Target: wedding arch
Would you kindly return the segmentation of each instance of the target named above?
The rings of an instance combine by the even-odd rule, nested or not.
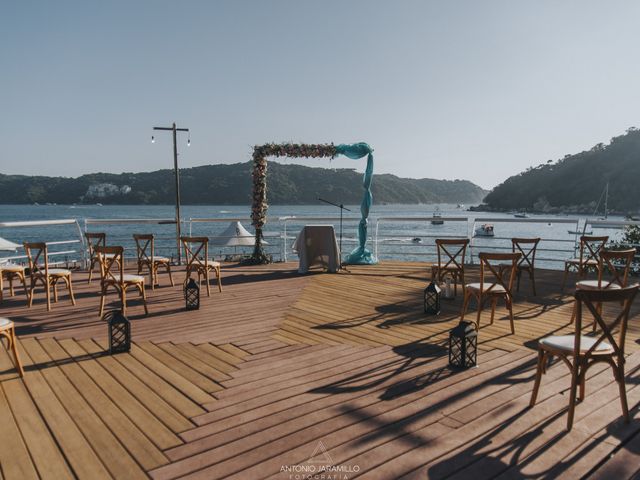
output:
[[[346,257],[346,264],[374,264],[378,261],[366,247],[368,220],[369,211],[372,204],[371,186],[373,173],[373,151],[367,143],[356,143],[354,144],[267,144],[255,146],[253,153],[253,186],[251,220],[255,230],[255,246],[251,262],[261,264],[271,261],[263,249],[263,228],[266,223],[268,206],[267,201],[267,157],[282,157],[333,158],[341,154],[352,159],[367,157],[367,163],[363,179],[364,195],[361,205],[361,218],[358,229],[359,246]]]

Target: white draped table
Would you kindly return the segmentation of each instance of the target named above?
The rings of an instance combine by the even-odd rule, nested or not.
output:
[[[310,266],[319,264],[329,272],[334,273],[340,269],[340,254],[336,238],[334,229],[332,225],[306,225],[299,233],[292,247],[299,257],[299,273],[307,273]]]

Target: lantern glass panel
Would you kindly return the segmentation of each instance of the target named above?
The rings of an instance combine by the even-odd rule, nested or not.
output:
[[[477,332],[474,323],[470,322],[462,321],[450,331],[449,344],[449,362],[451,366],[459,368],[468,368],[477,365]]]
[[[184,292],[185,294],[185,306],[186,310],[195,310],[199,309],[200,303],[200,290],[199,286],[191,276],[186,283]]]
[[[440,298],[441,290],[439,286],[432,281],[424,290],[424,312],[428,314],[432,314],[437,315],[440,313]]]
[[[109,312],[104,317],[108,324],[109,346],[109,354],[126,352],[130,351],[131,345],[131,336],[130,323],[126,316],[124,316],[120,310]]]

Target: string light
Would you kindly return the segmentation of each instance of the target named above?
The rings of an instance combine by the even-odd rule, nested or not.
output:
[[[155,143],[155,139],[153,135],[151,138],[151,142],[152,144]]]
[[[187,146],[190,147],[190,132],[189,130],[188,135]]]

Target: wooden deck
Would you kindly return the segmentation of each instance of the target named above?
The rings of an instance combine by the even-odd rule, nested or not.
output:
[[[160,288],[149,292],[150,315],[146,318],[136,299],[129,304],[135,343],[130,354],[105,355],[106,326],[98,317],[97,281],[87,286],[85,274],[74,274],[78,305],[73,308],[64,293],[48,314],[40,292],[32,309],[27,309],[20,288],[15,298],[6,296],[0,314],[15,320],[26,376],[19,379],[4,348],[0,349],[0,479],[59,478],[175,478],[300,479],[325,470],[325,478],[584,478],[632,478],[640,476],[640,305],[635,306],[627,343],[627,391],[633,420],[628,426],[621,421],[617,389],[610,371],[598,366],[589,371],[586,400],[577,406],[574,430],[565,432],[569,374],[564,364],[553,365],[544,376],[537,407],[527,409],[533,381],[536,339],[552,333],[570,332],[571,297],[559,295],[560,273],[541,270],[538,280],[538,297],[530,297],[527,279],[515,301],[516,335],[511,335],[504,308],[499,308],[495,324],[489,325],[489,313],[483,314],[478,368],[457,372],[447,368],[446,341],[449,329],[458,322],[461,298],[445,303],[442,315],[428,318],[421,311],[427,269],[421,264],[387,263],[378,266],[350,268],[350,273],[297,275],[294,264],[223,268],[223,294],[213,290],[198,312],[184,312],[180,287],[169,287],[163,274]],[[478,273],[471,267],[470,280]]]

